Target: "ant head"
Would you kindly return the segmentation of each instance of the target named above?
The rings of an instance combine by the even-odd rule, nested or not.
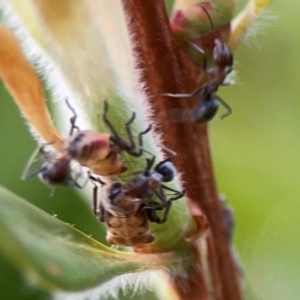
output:
[[[233,57],[231,52],[228,46],[220,40],[219,39],[215,39],[215,45],[213,51],[213,58],[216,64],[221,67],[225,67],[227,66],[231,67],[233,64]]]
[[[199,123],[205,123],[212,120],[215,115],[216,115],[218,108],[218,104],[216,100],[212,97],[208,97],[210,98],[203,99],[203,100],[199,107],[196,109],[194,117],[196,122]]]
[[[154,170],[163,176],[162,181],[165,182],[169,182],[173,180],[176,174],[176,170],[173,164],[169,161],[166,161],[161,164],[157,164],[159,165]]]
[[[67,185],[70,173],[70,160],[66,157],[63,156],[58,159],[53,160],[49,161],[45,161],[42,166],[39,173],[39,176],[41,180],[51,185],[61,184],[65,184]]]

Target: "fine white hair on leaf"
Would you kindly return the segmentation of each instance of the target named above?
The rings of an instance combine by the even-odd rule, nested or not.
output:
[[[25,56],[45,82],[47,87],[51,92],[52,97],[51,98],[56,104],[60,102],[60,109],[66,113],[69,111],[65,103],[66,98],[72,99],[71,103],[75,110],[80,112],[80,117],[77,125],[89,128],[91,125],[87,116],[84,112],[84,110],[78,99],[80,96],[71,89],[68,83],[65,79],[58,66],[50,56],[40,46],[31,35],[22,21],[14,10],[11,4],[6,0],[4,0],[0,2],[0,10],[3,15],[3,23],[14,32],[19,41],[24,51],[23,52]],[[35,139],[36,135],[34,135]]]
[[[87,299],[92,300],[96,300],[108,298],[119,299],[119,293],[122,292],[126,296],[131,297],[137,294],[142,293],[147,290],[153,290],[153,285],[155,282],[155,278],[160,271],[156,270],[149,270],[151,271],[146,271],[135,273],[124,274],[116,277],[102,284],[98,287],[78,292],[59,292],[53,293],[53,300],[83,300]]]
[[[92,5],[96,5],[99,11],[99,3],[94,0],[78,1],[72,6],[68,0],[61,5],[68,13],[64,22],[60,22],[61,14],[56,15],[55,4],[60,0],[52,1],[25,0],[34,6],[32,17],[36,16],[35,25],[39,26],[40,34],[37,38],[29,25],[27,29],[28,16],[22,10],[23,6],[17,1],[2,0],[0,4],[0,8],[3,12],[5,23],[8,27],[13,29],[19,39],[28,58],[45,79],[46,85],[50,88],[56,109],[60,112],[59,120],[65,125],[64,134],[67,135],[67,128],[69,128],[69,120],[72,114],[65,103],[66,96],[78,116],[76,123],[80,129],[95,129],[99,132],[108,132],[101,115],[103,111],[103,102],[106,98],[109,103],[108,117],[121,136],[126,133],[125,125],[134,110],[136,114],[136,120],[131,125],[133,136],[146,129],[152,119],[153,112],[147,98],[152,97],[148,92],[139,65],[140,59],[134,49],[135,43],[133,34],[127,32],[124,12],[120,7],[117,14],[104,19],[116,25],[121,26],[119,31],[114,29],[115,34],[109,34],[109,45],[105,44],[104,28],[99,29],[102,25],[97,20],[97,12]],[[172,212],[168,217],[168,221],[176,224],[178,230],[171,231],[170,237],[175,244],[177,239],[182,239],[185,234],[182,230],[181,224],[187,224],[187,229],[193,222],[187,207],[183,201],[176,201],[172,206]],[[163,159],[162,144],[162,137],[152,130],[144,136],[144,147],[155,156],[158,162]],[[125,161],[129,171],[145,170],[145,157],[136,158],[125,154]],[[181,185],[178,177],[169,185],[176,190],[181,190]],[[100,8],[105,10],[116,5],[114,1],[105,1],[106,5]],[[118,51],[124,51],[121,57],[129,58],[126,62],[116,59]],[[154,231],[163,228],[168,225],[150,224]],[[127,83],[127,73],[133,82]],[[160,125],[152,122],[153,127]],[[111,46],[117,48],[110,51]],[[114,18],[122,16],[120,20]],[[124,35],[119,39],[119,34]]]
[[[266,8],[250,27],[246,33],[244,38],[243,39],[243,40],[247,46],[252,47],[254,47],[260,50],[261,44],[257,39],[260,35],[261,36],[268,34],[266,29],[272,26],[273,26],[274,22],[277,18],[277,16],[270,10],[272,9]]]

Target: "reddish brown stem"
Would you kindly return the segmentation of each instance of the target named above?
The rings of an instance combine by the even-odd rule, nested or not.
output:
[[[147,87],[151,104],[154,111],[154,123],[158,124],[165,141],[166,146],[176,151],[177,155],[175,163],[177,168],[183,175],[183,180],[186,184],[187,194],[193,206],[198,206],[207,216],[213,237],[208,239],[209,260],[215,299],[222,300],[240,300],[241,298],[234,265],[232,259],[225,230],[212,167],[206,125],[201,125],[185,120],[183,114],[177,114],[193,110],[197,104],[197,99],[188,99],[182,100],[162,97],[163,93],[189,92],[195,88],[196,77],[197,73],[185,58],[183,54],[179,53],[174,43],[163,1],[159,0],[146,1],[142,0],[122,0],[130,32],[133,34],[133,44],[135,53],[138,58],[137,67],[142,70],[142,78]],[[199,272],[191,271],[190,278],[190,292],[181,289],[179,282],[175,280],[179,295],[184,295],[183,299],[206,299],[202,292],[202,278]]]

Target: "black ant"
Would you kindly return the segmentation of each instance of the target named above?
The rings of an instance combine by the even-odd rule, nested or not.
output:
[[[216,95],[216,93],[220,85],[224,84],[225,79],[232,70],[233,62],[233,56],[228,46],[219,39],[214,40],[213,56],[213,60],[216,66],[216,67],[207,71],[205,54],[201,48],[194,44],[190,43],[193,48],[204,55],[204,59],[203,68],[206,73],[211,79],[203,85],[197,88],[191,93],[185,94],[177,94],[167,93],[162,95],[171,97],[180,98],[187,98],[192,97],[199,94],[199,104],[194,114],[194,121],[200,123],[204,123],[208,122],[212,120],[216,114],[218,109],[218,103],[222,104],[226,108],[227,112],[223,113],[218,119],[222,119],[228,116],[232,113],[232,109],[223,99]],[[212,28],[214,28],[213,23],[210,16],[205,7],[200,5],[209,18]]]
[[[144,208],[147,212],[149,220],[160,224],[164,223],[167,219],[172,202],[180,198],[184,195],[184,191],[180,192],[161,183],[165,182],[169,182],[173,180],[176,174],[175,166],[169,161],[176,155],[170,149],[164,148],[173,155],[160,162],[152,169],[156,158],[154,156],[150,159],[146,159],[147,165],[143,172],[132,173],[139,175],[128,182],[120,185],[109,197],[113,205],[118,197],[127,197],[135,199],[139,199],[140,202],[144,204]],[[162,218],[159,218],[156,213],[157,210],[164,210],[164,214]],[[172,197],[168,199],[165,193],[165,190],[173,192]],[[154,194],[160,202],[153,201]]]
[[[77,161],[82,165],[90,168],[93,173],[105,176],[116,175],[128,170],[124,163],[120,154],[121,151],[125,151],[132,156],[138,157],[143,154],[143,140],[142,136],[151,130],[151,124],[146,130],[139,133],[138,136],[138,150],[136,147],[130,126],[136,116],[134,112],[129,120],[125,125],[126,132],[128,136],[128,142],[120,137],[107,117],[108,107],[108,103],[104,100],[104,108],[103,121],[111,131],[113,135],[105,134],[90,130],[79,130],[78,126],[75,124],[77,117],[76,112],[66,99],[67,105],[73,113],[73,116],[70,120],[71,124],[70,137],[66,142],[65,150],[69,156],[71,158]],[[76,128],[77,132],[73,133]]]
[[[162,184],[162,182],[169,182],[173,180],[176,173],[175,168],[170,161],[174,155],[172,151],[173,156],[166,159],[157,164],[153,170],[151,170],[155,161],[155,156],[147,160],[147,165],[144,171],[135,173],[139,175],[127,183],[116,182],[106,188],[102,189],[102,193],[100,202],[98,207],[98,196],[97,194],[98,188],[95,184],[94,193],[94,213],[101,221],[106,223],[108,230],[106,238],[108,242],[118,245],[129,246],[136,246],[150,243],[155,239],[148,225],[148,220],[160,224],[166,222],[171,206],[172,201],[180,199],[185,193],[177,191]],[[174,193],[171,198],[167,198],[164,189]],[[164,210],[163,218],[158,217],[156,212]],[[159,202],[153,200],[155,194]]]

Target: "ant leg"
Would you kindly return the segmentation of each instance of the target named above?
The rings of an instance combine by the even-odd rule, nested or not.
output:
[[[134,139],[130,128],[131,123],[134,121],[134,120],[136,116],[135,111],[134,113],[133,111],[132,116],[129,120],[129,121],[125,123],[125,126],[128,138],[129,139],[128,152],[133,151],[134,153],[135,145]]]
[[[166,96],[174,98],[189,98],[194,96],[199,93],[203,89],[203,85],[197,88],[193,91],[190,93],[163,93],[162,96]]]
[[[101,187],[102,186],[106,184],[98,177],[95,177],[90,174],[90,172],[88,172],[88,177],[91,181],[94,186],[93,191],[93,211],[96,216],[98,216],[98,187],[95,182],[100,183]]]
[[[56,190],[56,188],[54,185],[51,189],[50,196],[53,197]]]
[[[179,199],[185,195],[185,191],[181,192],[179,192],[181,193],[176,196],[172,197],[167,200],[172,201],[174,201]]]
[[[93,212],[95,216],[98,216],[98,187],[92,180],[93,185],[94,183],[93,194]]]
[[[153,222],[160,224],[166,222],[171,206],[171,202],[167,202],[163,217],[161,218],[157,216],[156,211],[155,209],[147,209],[147,214],[150,221]]]
[[[168,201],[166,205],[166,210],[165,208],[164,214],[162,218],[163,219],[158,220],[160,221],[159,224],[165,223],[168,217],[169,212],[171,207],[172,202]]]
[[[111,123],[107,117],[108,107],[108,103],[105,99],[104,103],[104,107],[103,120],[104,122],[110,130],[112,134],[113,142],[117,143],[115,144],[120,144],[120,140],[121,142],[122,140],[116,131],[114,127]]]
[[[162,188],[160,186],[159,190],[154,192],[154,193],[160,201],[161,202],[164,207],[168,201],[167,201],[164,193]]]
[[[157,215],[155,210],[154,209],[150,209],[146,208],[148,219],[152,222],[158,223],[159,224],[160,219]]]
[[[40,173],[44,173],[42,172],[48,168],[43,167],[38,170],[23,178],[22,179],[22,180],[26,180],[31,178],[39,174]]]
[[[74,108],[71,106],[67,98],[66,99],[65,101],[68,107],[71,111],[73,113],[73,117],[70,118],[71,127],[70,131],[69,136],[72,136],[73,135],[74,129],[80,130],[79,129],[79,127],[75,124],[77,117],[77,115]]]
[[[143,173],[145,173],[150,172],[151,168],[152,168],[156,158],[156,156],[152,154],[154,156],[150,159],[146,158],[147,164],[147,165]]]
[[[232,109],[229,104],[226,103],[223,99],[216,95],[214,95],[214,99],[223,105],[223,107],[228,111],[224,113],[214,120],[219,120],[223,119],[231,114],[232,114]]]
[[[88,172],[89,178],[90,179],[94,182],[96,182],[100,184],[102,186],[106,185],[106,183],[102,181],[99,177],[95,177],[90,174],[90,172]]]
[[[84,188],[86,185],[89,179],[88,177],[86,181],[86,183],[85,181],[83,185],[81,185],[78,183],[78,179],[81,177],[82,173],[82,167],[83,166],[79,165],[80,171],[78,172],[76,172],[76,174],[74,178],[71,176],[70,176],[71,178],[70,179],[73,185],[80,189]]]
[[[97,215],[99,218],[101,222],[105,222],[106,216],[106,211],[102,203],[101,202],[100,200],[99,209],[99,214]]]
[[[147,133],[151,130],[152,126],[150,124],[147,129],[143,131],[138,134],[138,143],[139,147],[138,151],[134,151],[135,147],[133,140],[132,133],[129,127],[127,129],[128,136],[131,137],[132,140],[131,145],[131,150],[127,152],[133,156],[137,157],[141,156],[143,152],[145,152],[152,155],[150,152],[143,148],[143,135]]]
[[[40,171],[40,170],[36,173],[33,175],[28,175],[30,168],[34,162],[37,156],[41,149],[41,147],[37,147],[30,157],[23,171],[21,176],[21,180],[25,180],[39,173]]]
[[[87,177],[86,181],[82,184],[80,185],[77,180],[78,178],[77,176],[75,179],[71,178],[71,180],[74,186],[75,186],[80,189],[83,189],[87,184],[90,179],[90,177]]]
[[[185,193],[185,191],[180,192],[180,191],[173,189],[167,186],[162,184],[161,186],[162,188],[167,190],[170,191],[174,192],[174,195],[178,196],[177,195],[183,196]]]

